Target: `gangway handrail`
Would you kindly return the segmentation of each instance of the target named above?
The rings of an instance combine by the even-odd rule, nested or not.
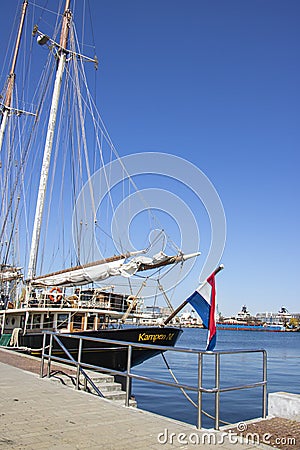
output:
[[[104,397],[101,392],[93,382],[84,369],[89,369],[98,372],[103,372],[126,377],[126,391],[125,406],[129,407],[130,390],[131,380],[134,379],[196,392],[198,393],[198,406],[197,429],[202,428],[202,393],[215,394],[215,429],[219,431],[220,423],[220,393],[260,387],[262,388],[262,418],[266,418],[267,413],[266,409],[267,401],[267,354],[265,349],[243,349],[223,350],[207,351],[196,349],[155,345],[99,338],[76,334],[64,333],[47,330],[42,330],[44,335],[40,373],[40,377],[44,377],[44,368],[45,360],[47,360],[47,377],[50,377],[51,371],[51,361],[55,361],[70,364],[76,366],[76,383],[75,388],[79,390],[79,383],[80,373],[84,378],[84,389],[86,390],[88,381],[98,395]],[[160,352],[170,351],[175,352],[198,355],[198,383],[197,387],[185,384],[171,382],[135,374],[131,372],[131,364],[132,350],[138,348],[156,350]],[[263,357],[263,380],[244,385],[220,387],[220,367],[222,355],[244,354],[261,353]],[[81,361],[83,341],[95,341],[101,343],[114,345],[116,347],[127,347],[127,370],[123,372],[115,369],[110,369],[96,365],[85,363]],[[203,356],[214,356],[215,360],[215,386],[211,388],[205,388],[203,385]],[[60,340],[60,336],[79,340],[77,360],[73,357]],[[53,355],[52,353],[53,343],[53,338],[67,355],[68,359]],[[46,336],[50,335],[50,340],[49,345],[46,345]],[[107,348],[108,352],[111,347]]]
[[[51,341],[50,346],[52,352],[52,338],[56,339],[55,340],[69,358],[68,363],[73,363],[77,367],[76,382],[76,389],[79,390],[79,375],[82,374],[84,378],[84,382],[85,390],[87,390],[87,383],[88,381],[99,397],[104,397],[103,393],[100,391],[93,381],[81,366],[80,361],[75,360],[70,353],[57,336],[58,335],[54,334],[49,337]],[[47,376],[50,377],[51,367],[51,354],[49,353],[48,365],[47,372]],[[43,350],[45,346],[46,333],[44,334],[43,341]],[[82,350],[82,341],[81,339],[79,344],[80,350],[80,355]],[[44,374],[41,372],[41,378]],[[57,358],[52,356],[52,359]],[[62,360],[66,361],[63,357]],[[43,366],[41,364],[41,370]]]

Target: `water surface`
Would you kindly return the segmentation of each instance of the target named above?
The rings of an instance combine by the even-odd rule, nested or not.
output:
[[[256,349],[261,348],[267,350],[268,360],[268,392],[284,391],[300,394],[299,368],[300,364],[300,333],[283,332],[240,331],[218,330],[216,350]],[[195,425],[197,421],[197,410],[178,389],[134,380],[133,385],[133,392],[140,408]],[[221,360],[221,387],[242,385],[262,380],[262,354],[243,354],[241,355],[222,355]],[[221,395],[220,417],[225,421],[233,423],[254,418],[261,416],[261,408],[262,388],[256,388],[223,393]],[[171,352],[166,352],[166,359],[179,382],[190,385],[197,386],[197,356]],[[135,373],[163,380],[173,381],[161,356],[157,356],[134,369]],[[177,344],[178,347],[205,349],[207,331],[200,329],[185,329]],[[204,360],[204,387],[209,388],[214,386],[214,371],[213,356],[206,356]],[[214,416],[214,394],[203,394],[203,408]],[[214,425],[210,419],[203,417],[203,427],[209,427]],[[187,392],[196,403],[196,394],[190,391]]]

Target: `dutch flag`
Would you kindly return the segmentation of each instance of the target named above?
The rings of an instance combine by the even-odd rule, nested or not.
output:
[[[201,284],[198,288],[187,300],[193,307],[202,319],[203,326],[208,329],[207,346],[205,351],[212,351],[216,344],[216,323],[215,316],[216,302],[216,298],[215,277],[216,271],[209,276],[205,282]]]

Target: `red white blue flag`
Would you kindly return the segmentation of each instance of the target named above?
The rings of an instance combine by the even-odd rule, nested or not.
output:
[[[198,288],[187,300],[201,317],[204,327],[208,329],[207,346],[205,351],[212,351],[216,344],[216,322],[215,317],[216,299],[215,276],[215,272],[209,276],[205,282],[201,284]]]

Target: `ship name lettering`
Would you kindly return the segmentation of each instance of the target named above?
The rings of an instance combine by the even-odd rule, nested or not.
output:
[[[157,340],[166,340],[167,337],[166,334],[152,334],[140,333],[138,339],[138,341],[150,341],[154,342]],[[170,340],[170,337],[169,338]]]

